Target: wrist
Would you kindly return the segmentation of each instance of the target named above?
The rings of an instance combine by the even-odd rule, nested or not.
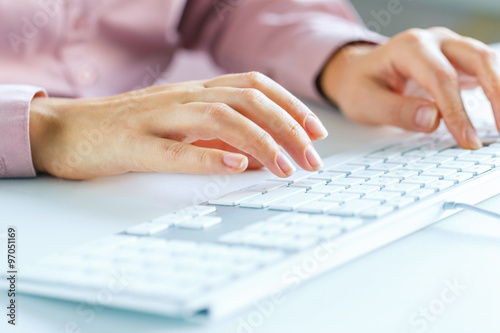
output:
[[[43,157],[44,155],[43,148],[47,146],[49,135],[51,131],[55,130],[51,124],[53,124],[54,115],[50,107],[50,99],[45,97],[45,95],[38,95],[33,98],[30,105],[29,120],[29,131],[31,150],[33,166],[37,172],[47,172],[47,168],[45,167]]]
[[[353,73],[352,69],[357,59],[370,52],[376,47],[376,44],[362,42],[347,44],[335,53],[326,64],[318,77],[318,86],[323,95],[331,102],[337,105],[341,104],[342,88],[345,87],[347,80]]]

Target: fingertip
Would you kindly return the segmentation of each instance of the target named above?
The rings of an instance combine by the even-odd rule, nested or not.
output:
[[[328,136],[328,132],[322,123],[314,114],[311,114],[306,117],[305,123],[304,121],[304,126],[308,133],[311,138],[312,139],[316,141],[316,140],[320,140],[324,139]]]
[[[483,143],[482,142],[477,134],[476,130],[471,127],[466,130],[465,135],[466,140],[469,147],[467,148],[475,150],[483,147]]]
[[[241,154],[227,153],[223,156],[222,160],[223,164],[229,169],[234,172],[243,171],[247,169],[248,165],[248,158]]]
[[[433,106],[421,106],[417,111],[415,115],[415,125],[419,131],[428,132],[435,128],[439,116],[437,108]]]
[[[291,162],[284,154],[280,152],[277,157],[276,162],[276,163],[283,174],[284,179],[285,178],[291,176],[296,170],[295,166],[291,163]]]

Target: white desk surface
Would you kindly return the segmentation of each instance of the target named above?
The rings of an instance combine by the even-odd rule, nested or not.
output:
[[[68,302],[23,295],[18,298],[18,325],[14,328],[6,324],[4,292],[0,297],[0,332],[54,333],[73,332],[151,332],[187,333],[210,332],[224,333],[283,332],[291,333],[374,332],[388,333],[437,332],[441,333],[478,332],[500,332],[500,222],[470,213],[460,213],[446,220],[394,243],[305,284],[289,295],[267,315],[260,312],[263,322],[255,327],[245,326],[240,323],[248,317],[259,319],[258,309],[253,306],[232,317],[205,325],[197,325],[163,317],[113,309],[103,309],[90,318],[77,313],[78,303]],[[88,181],[67,181],[46,177],[24,180],[0,180],[0,232],[5,233],[6,225],[15,225],[18,229],[19,271],[30,262],[54,251],[60,250],[120,231],[137,223],[183,206],[201,202],[264,179],[270,175],[269,171],[262,170],[229,177],[146,174],[131,174]],[[365,128],[348,122],[338,114],[330,110],[314,108],[330,130],[330,138],[317,144],[320,154],[325,156],[399,132],[389,128]],[[458,283],[466,288],[457,292],[458,296],[447,304],[440,301],[443,293],[450,297],[445,281]],[[423,330],[409,322],[416,312],[434,305],[434,311],[442,312],[435,316],[412,318],[427,326]],[[498,211],[500,198],[492,198],[483,205]]]

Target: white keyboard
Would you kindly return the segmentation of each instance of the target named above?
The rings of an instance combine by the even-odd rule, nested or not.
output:
[[[187,208],[134,226],[121,233],[47,258],[20,272],[20,288],[23,292],[187,318],[225,315],[273,292],[290,286],[280,277],[291,267],[315,256],[322,249],[327,255],[309,276],[316,275],[429,225],[450,214],[442,209],[443,202],[450,200],[474,204],[498,193],[500,178],[500,142],[495,131],[481,130],[479,135],[491,145],[476,151],[458,149],[450,135],[444,132],[427,135],[420,134],[398,143],[343,160],[339,164],[339,158],[327,159],[323,170],[313,173],[298,171],[288,179],[273,178],[211,201],[207,204]]]

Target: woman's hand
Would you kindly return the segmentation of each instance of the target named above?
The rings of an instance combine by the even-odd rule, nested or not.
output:
[[[498,55],[489,47],[479,41],[461,36],[445,28],[433,28],[427,30],[413,29],[399,34],[383,45],[377,46],[359,44],[347,46],[337,53],[325,68],[320,78],[322,88],[327,96],[337,103],[346,116],[358,122],[368,124],[388,124],[415,131],[432,132],[439,126],[440,119],[443,118],[449,130],[462,148],[479,149],[482,145],[466,113],[461,97],[461,89],[481,85],[492,104],[498,128],[500,129],[500,69]],[[429,97],[424,99],[425,94],[408,93],[412,86],[422,87]]]
[[[125,173],[131,171],[144,171],[203,174],[239,173],[250,167],[265,166],[278,176],[287,177],[295,171],[294,167],[281,150],[281,145],[302,168],[312,171],[321,167],[322,163],[311,142],[326,137],[326,130],[316,116],[302,103],[282,87],[264,75],[257,73],[247,73],[222,76],[211,80],[152,87],[107,98],[75,99],[35,98],[32,102],[30,113],[30,133],[33,161],[36,169],[60,177],[72,179],[83,179]]]

